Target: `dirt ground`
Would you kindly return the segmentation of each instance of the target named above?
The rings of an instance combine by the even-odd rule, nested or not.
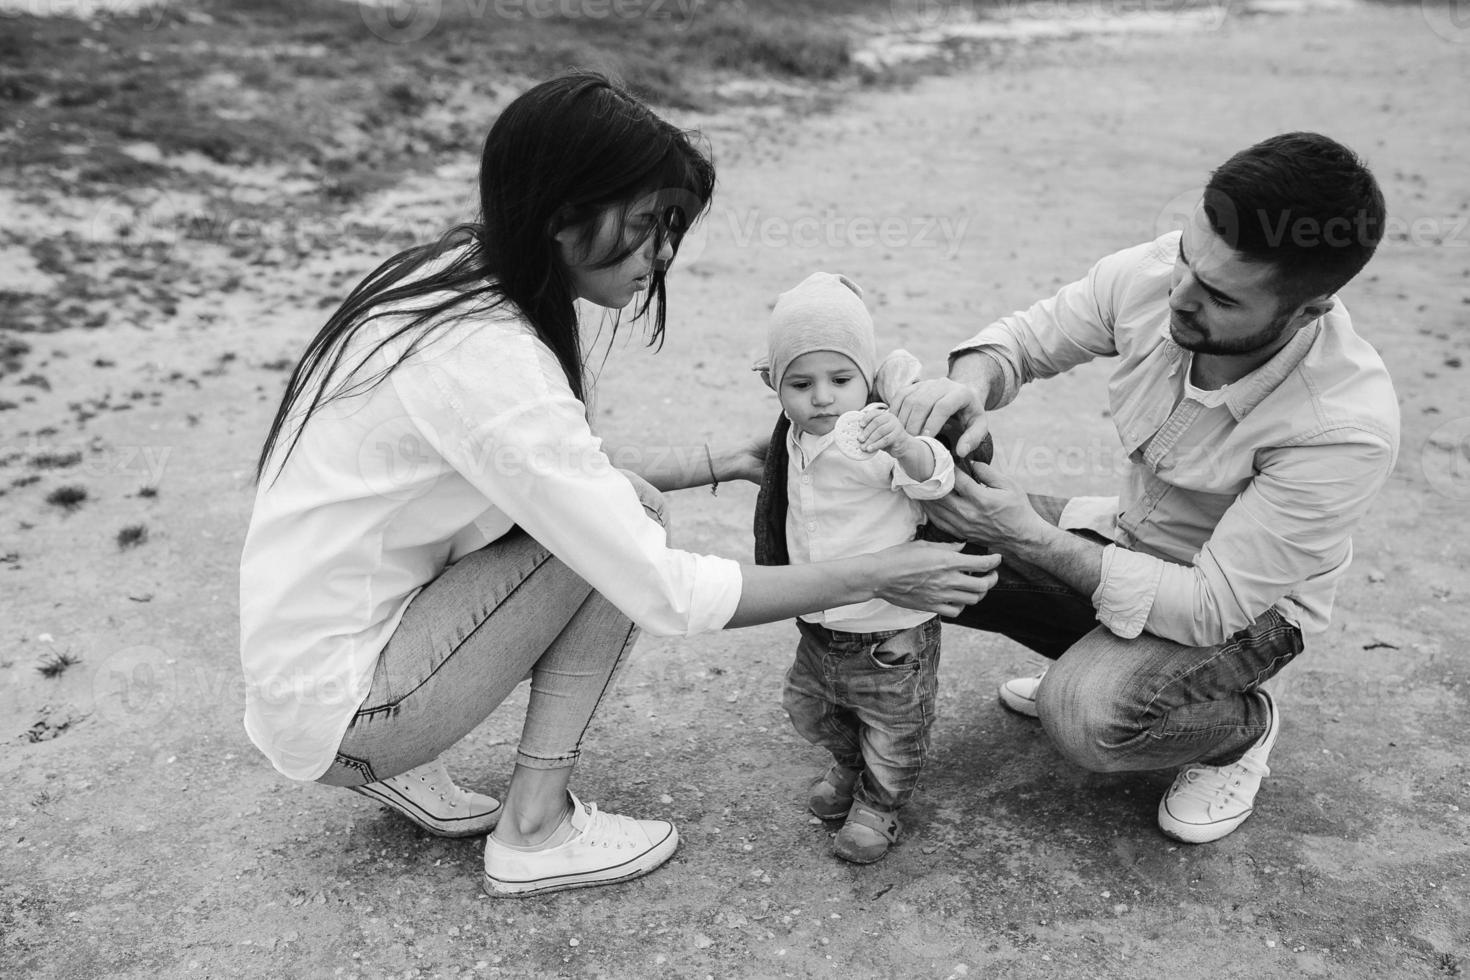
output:
[[[789,623],[683,640],[645,638],[589,737],[577,785],[586,800],[677,822],[684,841],[667,867],[636,883],[518,902],[488,900],[479,891],[480,843],[434,840],[362,797],[279,778],[243,736],[237,659],[236,564],[249,510],[251,464],[291,359],[344,285],[382,254],[362,240],[230,269],[227,249],[181,242],[197,274],[100,330],[65,330],[34,339],[28,367],[46,383],[4,381],[3,616],[0,679],[0,973],[8,977],[302,976],[709,977],[1437,977],[1461,975],[1470,956],[1470,769],[1461,735],[1470,705],[1463,521],[1470,496],[1470,195],[1466,183],[1470,33],[1447,9],[1412,6],[1221,18],[1216,30],[1005,46],[980,64],[897,91],[861,93],[827,114],[760,113],[701,119],[722,170],[717,205],[672,282],[669,341],[657,356],[619,340],[602,374],[597,416],[610,441],[689,444],[766,430],[775,400],[748,371],[773,296],[816,268],[844,272],[868,288],[884,343],[906,346],[937,372],[949,344],[1083,272],[1093,259],[1171,227],[1214,163],[1258,138],[1295,127],[1325,131],[1363,152],[1381,178],[1395,222],[1389,242],[1343,298],[1392,370],[1403,406],[1403,449],[1393,478],[1361,531],[1331,629],[1273,683],[1285,726],[1254,818],[1218,844],[1180,847],[1158,833],[1153,812],[1170,774],[1088,775],[1059,759],[1035,724],[998,707],[995,684],[1039,661],[1009,641],[947,628],[935,760],[909,813],[907,838],[883,863],[859,869],[831,857],[830,829],[810,822],[800,800],[822,759],[791,731],[779,705],[780,678],[795,643]],[[1001,460],[1036,490],[1105,491],[1120,466],[1104,399],[1105,365],[1036,387],[995,419]],[[746,557],[753,487],[674,494],[674,539],[681,547]],[[458,159],[363,204],[356,215],[433,226],[468,212],[474,162]],[[495,793],[509,771],[520,712],[510,703],[448,757],[462,781]],[[97,220],[69,203],[0,195],[8,227],[46,228]],[[5,287],[47,293],[46,275],[10,253]],[[83,458],[65,469],[27,469],[27,458],[76,452]],[[45,499],[64,484],[88,490],[69,511]],[[62,655],[81,661],[51,678],[35,668]]]

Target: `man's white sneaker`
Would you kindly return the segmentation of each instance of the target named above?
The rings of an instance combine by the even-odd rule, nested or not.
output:
[[[1223,838],[1238,828],[1253,811],[1253,803],[1263,778],[1270,774],[1267,759],[1279,733],[1279,716],[1273,700],[1264,690],[1255,692],[1263,700],[1268,712],[1268,728],[1259,740],[1235,763],[1224,766],[1193,765],[1180,772],[1159,804],[1158,825],[1166,835],[1186,843],[1205,843]]]
[[[454,783],[441,760],[436,760],[388,779],[349,788],[397,811],[427,832],[441,837],[458,838],[487,835],[494,827],[500,817],[501,803],[494,798],[462,789]]]
[[[679,839],[674,825],[664,821],[635,819],[599,811],[596,804],[584,804],[570,793],[572,808],[570,819],[573,836],[562,844],[538,850],[526,850],[501,843],[493,834],[487,839],[484,857],[484,888],[489,895],[497,897],[525,897],[563,890],[625,881],[654,871],[674,853]]]
[[[1002,705],[1014,712],[1034,719],[1039,716],[1036,704],[1036,697],[1042,677],[1046,674],[1044,670],[1037,675],[1010,679],[1000,685],[998,694]]]

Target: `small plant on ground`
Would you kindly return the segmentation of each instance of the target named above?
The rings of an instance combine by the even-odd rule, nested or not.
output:
[[[70,667],[81,662],[81,658],[65,652],[57,652],[44,657],[36,669],[45,678],[55,678],[61,676]]]
[[[116,540],[119,550],[126,550],[140,545],[146,542],[148,537],[148,531],[145,525],[137,524],[124,527],[117,533]]]
[[[54,469],[65,468],[77,465],[82,461],[82,454],[79,450],[66,453],[42,453],[31,458],[29,465],[35,469]]]
[[[88,492],[84,487],[73,485],[66,485],[55,489],[45,498],[47,503],[60,507],[68,511],[72,511],[78,508],[88,497]]]

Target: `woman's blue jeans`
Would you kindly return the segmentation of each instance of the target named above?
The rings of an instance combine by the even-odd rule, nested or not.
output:
[[[517,529],[448,567],[412,600],[377,663],[371,688],[345,733],[334,763],[318,781],[334,786],[352,786],[388,778],[434,760],[488,717],[522,680],[531,679],[531,689],[516,760],[521,767],[547,769],[572,768],[590,721],[638,632],[632,622],[590,585],[523,531]],[[633,474],[627,474],[651,516],[663,522],[664,506],[660,493]]]
[[[1194,764],[1222,765],[1234,762],[1264,734],[1269,720],[1264,702],[1250,693],[1303,651],[1302,633],[1272,608],[1221,645],[1195,648],[1146,633],[1124,640],[1097,623],[1092,601],[1043,569],[1004,553],[997,584],[985,597],[948,622],[1002,634],[1055,661],[1039,685],[1037,707],[1041,723],[1061,753],[1080,767],[1099,772],[1154,770]],[[1059,517],[1064,499],[1032,496],[1033,505],[1054,523]]]

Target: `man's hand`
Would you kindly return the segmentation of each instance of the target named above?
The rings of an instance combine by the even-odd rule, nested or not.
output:
[[[948,378],[921,380],[900,391],[893,399],[892,410],[908,432],[915,435],[936,436],[952,418],[962,430],[953,448],[957,455],[965,457],[980,444],[989,431],[984,399],[976,389]]]
[[[988,464],[976,462],[970,465],[975,478],[956,468],[954,490],[943,498],[922,502],[931,520],[941,528],[967,541],[1010,551],[1020,551],[1028,544],[1046,536],[1055,529],[1032,506],[1027,495],[1016,481]]]

